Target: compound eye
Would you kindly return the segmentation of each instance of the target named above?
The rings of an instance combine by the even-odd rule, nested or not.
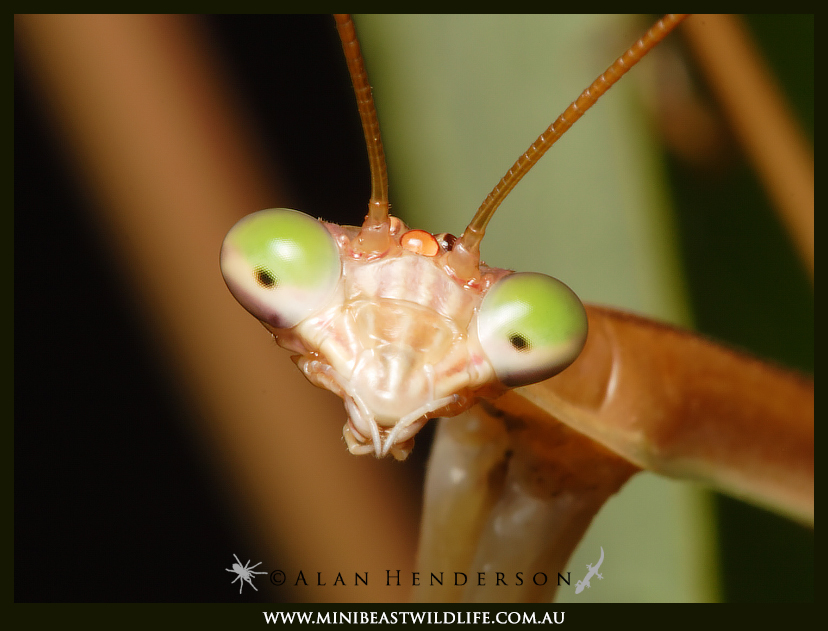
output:
[[[573,291],[557,279],[538,273],[515,273],[502,279],[493,285],[482,301],[478,316],[478,334],[481,345],[491,363],[498,378],[503,384],[512,387],[534,383],[548,378],[562,371],[578,357],[585,343],[587,334],[587,318],[583,305]]]
[[[291,328],[327,304],[335,291],[341,275],[341,266],[338,248],[333,238],[322,223],[303,213],[287,209],[268,209],[251,214],[239,221],[225,237],[221,251],[221,270],[228,288],[241,305],[257,318],[276,328]]]

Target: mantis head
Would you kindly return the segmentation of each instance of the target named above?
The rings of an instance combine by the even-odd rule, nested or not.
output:
[[[343,433],[352,453],[392,454],[401,460],[408,455],[415,435],[430,417],[455,415],[473,405],[478,398],[496,396],[507,388],[536,382],[557,374],[576,359],[586,340],[586,314],[577,296],[562,282],[540,273],[514,273],[479,264],[473,279],[461,279],[449,264],[454,240],[449,234],[438,238],[422,230],[409,230],[396,218],[388,218],[388,239],[385,251],[367,256],[361,248],[360,229],[329,224],[289,209],[267,209],[244,218],[231,229],[222,245],[221,266],[225,281],[237,300],[272,332],[280,345],[296,353],[296,362],[310,381],[343,397],[349,417]]]

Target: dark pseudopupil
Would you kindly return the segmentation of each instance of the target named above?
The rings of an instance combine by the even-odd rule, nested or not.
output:
[[[254,268],[254,276],[258,284],[266,288],[271,288],[276,286],[277,282],[275,278],[271,275],[267,269],[260,267]]]
[[[515,349],[519,351],[523,351],[528,350],[530,345],[529,341],[524,336],[517,333],[511,333],[509,336],[509,340],[512,345]]]

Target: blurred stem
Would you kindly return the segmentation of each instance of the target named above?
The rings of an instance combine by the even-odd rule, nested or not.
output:
[[[266,566],[321,571],[329,576],[328,587],[291,592],[292,579],[279,594],[287,599],[376,600],[400,597],[376,580],[364,588],[332,586],[338,570],[373,571],[378,577],[387,567],[408,571],[413,564],[417,517],[406,494],[400,493],[400,469],[371,459],[355,459],[343,448],[339,432],[342,403],[307,384],[285,355],[276,350],[263,329],[235,303],[223,283],[218,266],[218,250],[228,228],[245,213],[276,204],[285,196],[268,185],[250,131],[243,126],[244,118],[215,71],[216,65],[193,21],[170,16],[31,16],[16,17],[14,34],[42,90],[42,98],[68,140],[69,156],[91,187],[114,254],[127,266],[137,303],[144,305],[203,424],[195,429],[208,435],[233,482],[241,509],[257,523],[259,537],[270,545]],[[209,555],[229,555],[231,551],[208,550]]]

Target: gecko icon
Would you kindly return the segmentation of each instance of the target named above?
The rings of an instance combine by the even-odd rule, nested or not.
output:
[[[602,575],[597,572],[598,569],[601,565],[604,559],[604,552],[602,546],[600,557],[597,563],[594,567],[590,564],[587,564],[588,571],[584,579],[576,582],[576,594],[581,593],[585,587],[590,588],[590,578],[596,575],[598,579],[603,579]]]

